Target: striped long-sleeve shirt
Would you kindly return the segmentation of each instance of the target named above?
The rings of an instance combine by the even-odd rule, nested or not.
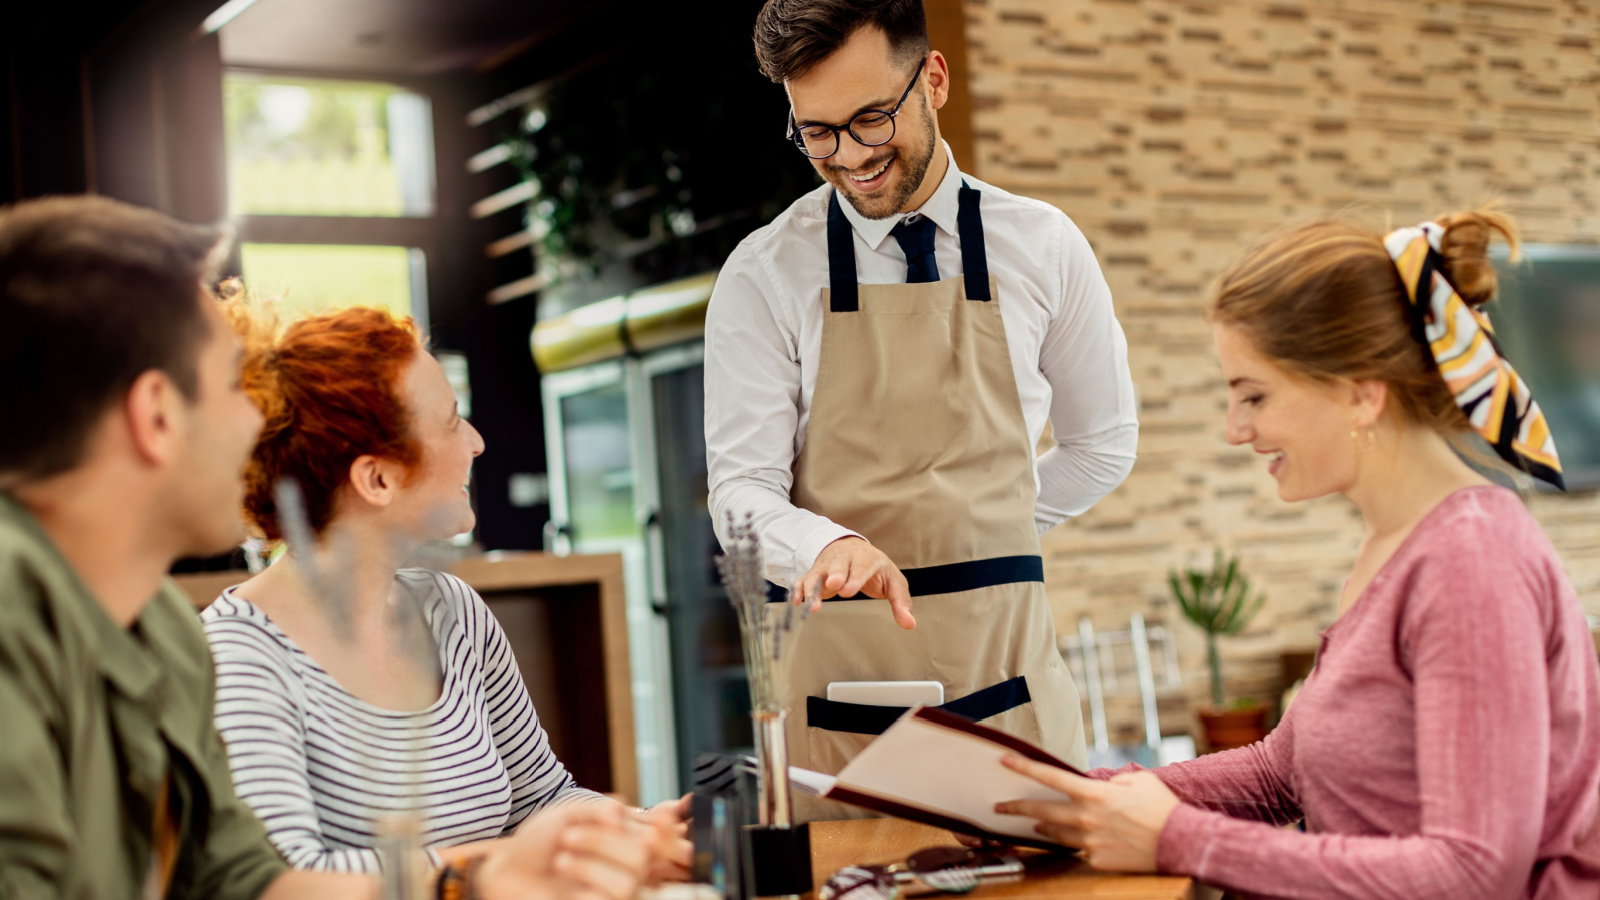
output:
[[[216,723],[226,743],[237,793],[256,811],[282,855],[297,869],[378,872],[377,821],[389,813],[406,811],[419,802],[424,821],[423,842],[433,848],[506,835],[535,809],[572,799],[599,797],[577,786],[550,749],[504,633],[481,598],[458,578],[415,568],[396,576],[419,602],[438,646],[443,686],[437,702],[416,713],[380,709],[351,695],[254,605],[228,590],[201,615],[216,667]]]

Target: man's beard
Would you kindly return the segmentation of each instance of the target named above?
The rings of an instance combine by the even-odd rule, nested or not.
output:
[[[881,198],[860,198],[856,192],[844,168],[830,165],[825,167],[828,179],[860,215],[869,219],[883,219],[895,215],[921,186],[930,165],[936,146],[932,115],[925,98],[920,106],[921,119],[926,135],[926,141],[916,158],[905,157],[892,149],[889,156],[871,160],[862,168],[872,171],[889,159],[900,159],[904,167],[890,194]]]

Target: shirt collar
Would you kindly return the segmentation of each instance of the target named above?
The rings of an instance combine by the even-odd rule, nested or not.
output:
[[[850,203],[841,199],[842,211],[856,232],[872,249],[877,250],[893,229],[901,220],[912,214],[919,214],[927,217],[948,234],[956,235],[959,192],[962,177],[947,143],[940,141],[948,162],[944,176],[936,190],[918,209],[904,213],[897,213],[884,219],[869,219],[860,215]]]
[[[32,556],[54,572],[44,572],[43,590],[60,595],[58,602],[70,612],[100,671],[125,695],[138,699],[148,694],[161,679],[161,670],[149,649],[131,629],[122,628],[109,617],[31,511],[4,492],[0,490],[0,524],[10,526],[35,545]]]

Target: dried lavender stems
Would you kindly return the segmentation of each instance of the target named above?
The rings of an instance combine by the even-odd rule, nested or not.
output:
[[[729,517],[729,531],[724,554],[716,560],[731,602],[737,612],[752,703],[752,715],[761,787],[760,824],[777,828],[790,828],[793,822],[785,727],[787,711],[784,705],[787,669],[792,656],[792,643],[812,604],[797,607],[791,592],[790,602],[770,603],[759,540],[749,515],[740,523]]]
[[[742,522],[734,522],[730,514],[730,526],[724,554],[716,559],[730,600],[737,613],[754,712],[777,712],[783,710],[788,657],[792,651],[792,642],[808,613],[809,605],[799,606],[792,602],[770,603],[759,540],[748,514]]]

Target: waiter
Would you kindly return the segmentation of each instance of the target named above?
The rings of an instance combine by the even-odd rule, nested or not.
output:
[[[800,632],[790,674],[789,749],[793,763],[833,774],[880,731],[895,709],[826,699],[830,683],[939,681],[947,708],[1032,741],[1079,767],[1086,762],[1079,698],[1059,652],[1043,581],[1039,534],[1090,507],[1122,481],[1134,462],[1138,427],[1125,341],[1092,250],[1068,217],[1047,204],[1008,193],[960,172],[940,136],[936,111],[947,101],[951,76],[944,56],[930,49],[921,0],[768,0],[756,19],[756,52],[764,73],[787,88],[791,108],[787,136],[827,182],[743,241],[726,262],[714,289],[706,325],[706,421],[711,513],[723,538],[729,522],[750,519],[759,532],[771,581],[818,592],[827,601]],[[1034,449],[1049,421],[1053,445],[1036,460]]]

